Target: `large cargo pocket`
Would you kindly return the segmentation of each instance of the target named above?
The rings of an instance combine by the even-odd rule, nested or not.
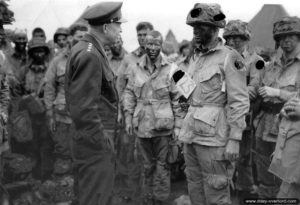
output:
[[[154,115],[154,128],[157,130],[164,130],[173,129],[174,125],[174,116],[171,107],[170,102],[166,101],[158,101],[156,102],[152,102],[152,106]]]
[[[216,126],[220,113],[220,109],[219,109],[215,107],[202,107],[196,109],[194,115],[193,114],[194,122],[194,133],[203,136],[211,137],[214,136],[216,133]]]

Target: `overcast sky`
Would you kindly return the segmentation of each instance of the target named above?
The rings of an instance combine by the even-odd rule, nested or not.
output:
[[[124,0],[122,11],[124,16],[129,22],[122,25],[122,34],[125,48],[130,52],[138,46],[136,38],[135,26],[140,21],[150,21],[158,31],[165,35],[169,29],[172,29],[178,41],[185,39],[191,40],[192,36],[192,29],[185,24],[187,14],[196,2],[215,3],[219,3],[228,20],[236,19],[240,19],[244,21],[250,21],[261,8],[265,4],[282,4],[288,13],[293,16],[297,15],[300,16],[300,2],[289,0],[275,0],[271,1],[263,0],[208,0],[204,1],[188,0]],[[12,25],[4,28],[26,28],[30,38],[32,29],[38,26],[42,27],[46,31],[48,40],[51,39],[57,27],[64,26],[68,26],[76,20],[87,6],[99,2],[99,0],[9,0],[10,8],[14,11],[16,22]]]

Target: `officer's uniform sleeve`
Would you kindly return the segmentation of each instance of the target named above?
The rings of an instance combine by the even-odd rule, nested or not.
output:
[[[90,136],[96,134],[103,134],[103,125],[98,110],[99,102],[98,102],[102,81],[102,75],[103,65],[99,59],[96,55],[92,53],[87,52],[76,58],[75,62],[70,61],[71,67],[74,71],[69,77],[68,88],[68,96],[69,110],[74,123],[77,130],[81,130]]]
[[[124,107],[125,115],[126,119],[131,119],[133,115],[137,102],[137,100],[134,91],[134,75],[132,70],[131,68],[131,73],[130,71],[128,82],[125,88],[123,97],[124,101]]]
[[[53,103],[56,97],[56,77],[57,61],[54,59],[53,59],[50,64],[48,69],[45,75],[45,79],[46,83],[44,89],[44,99],[47,111],[49,112],[53,112]]]
[[[241,140],[243,131],[246,127],[245,116],[249,109],[249,100],[248,89],[246,83],[246,71],[244,66],[242,57],[238,54],[236,52],[232,51],[226,58],[224,66],[225,74],[225,78],[227,94],[227,117],[230,128],[229,139]]]

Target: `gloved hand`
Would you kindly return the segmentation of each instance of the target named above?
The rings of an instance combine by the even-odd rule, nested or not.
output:
[[[262,87],[258,89],[259,95],[263,97],[263,98],[270,97],[279,97],[280,95],[280,89],[273,88],[271,87],[266,86]]]
[[[225,154],[225,158],[230,161],[234,161],[238,159],[239,155],[240,143],[238,140],[229,139],[226,146]]]

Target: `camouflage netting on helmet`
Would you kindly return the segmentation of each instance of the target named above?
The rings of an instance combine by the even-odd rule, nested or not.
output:
[[[53,180],[48,180],[46,181],[37,188],[37,192],[36,193],[38,197],[39,197],[41,201],[54,202],[66,202],[71,201],[74,197],[74,193],[73,189],[74,185],[74,181],[73,177],[69,176],[64,176],[64,177],[52,179]]]
[[[293,34],[300,35],[300,19],[297,17],[285,17],[274,23],[273,28],[273,36],[276,41],[277,41],[280,36],[285,35]]]
[[[235,36],[239,36],[244,38],[248,40],[250,40],[251,36],[251,32],[249,28],[248,23],[244,22],[240,20],[230,20],[226,25],[224,29],[223,38],[225,39],[229,37]]]
[[[196,3],[193,8],[189,13],[187,17],[186,24],[190,25],[191,26],[195,26],[201,24],[213,26],[221,28],[225,28],[224,27],[226,23],[225,19],[226,17],[221,10],[221,8],[219,4],[212,4]]]

